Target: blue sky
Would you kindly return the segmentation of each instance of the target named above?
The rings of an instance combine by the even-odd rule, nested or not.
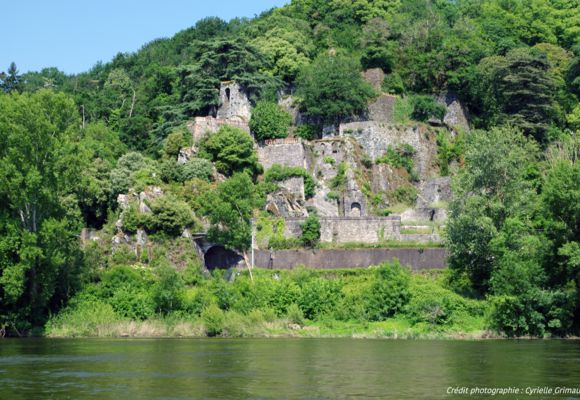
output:
[[[197,20],[209,16],[217,16],[226,20],[236,17],[251,17],[273,7],[285,4],[290,0],[165,0],[161,1],[143,0],[14,0],[2,2],[0,10],[0,71],[5,71],[13,60],[21,72],[36,71],[46,67],[56,67],[67,73],[76,73],[86,71],[98,61],[108,61],[119,52],[133,52],[154,39],[171,36],[181,30],[194,25]]]

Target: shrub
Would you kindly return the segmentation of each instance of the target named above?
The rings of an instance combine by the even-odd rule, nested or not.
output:
[[[252,111],[252,115],[249,124],[252,132],[258,140],[277,138],[285,138],[288,134],[288,130],[292,122],[292,118],[290,114],[277,104],[273,102],[265,101],[259,101]]]
[[[306,140],[312,140],[316,138],[318,130],[316,126],[307,124],[303,124],[305,125],[300,125],[295,129],[294,134],[297,137],[299,137]]]
[[[380,321],[392,316],[403,310],[410,298],[410,292],[409,288],[410,278],[410,274],[408,270],[403,268],[398,261],[388,264],[382,264],[376,268],[373,282],[370,287],[366,297],[366,308],[370,320]]]
[[[442,122],[446,112],[446,107],[438,103],[433,97],[429,96],[415,96],[412,100],[413,107],[413,111],[411,115],[412,118],[419,121],[426,121],[431,118],[435,118]]]
[[[244,130],[226,125],[222,127],[215,134],[202,138],[200,145],[200,156],[213,162],[218,172],[230,176],[237,172],[246,172],[253,176],[261,171],[257,155],[254,149],[254,142],[251,136]]]
[[[302,310],[297,304],[293,303],[292,302],[287,309],[286,316],[289,321],[289,322],[300,325],[304,325],[305,321],[305,319],[304,314]]]
[[[314,214],[312,214],[307,217],[305,221],[301,226],[302,232],[300,238],[302,244],[307,247],[315,247],[318,243],[320,239],[320,222],[318,216]]]
[[[299,302],[300,307],[304,313],[305,317],[312,320],[325,315],[332,313],[340,297],[340,287],[337,281],[326,279],[317,278],[306,281],[301,288],[301,296]]]
[[[198,158],[194,158],[181,165],[179,172],[178,179],[179,182],[183,182],[188,181],[195,178],[207,181],[211,181],[213,174],[213,167],[212,163],[205,159]]]
[[[215,336],[220,335],[223,331],[225,320],[225,314],[216,304],[211,304],[204,309],[201,314],[201,317],[204,323],[206,330],[208,336]]]
[[[314,197],[316,185],[312,177],[304,168],[298,167],[288,167],[278,164],[274,164],[271,168],[266,171],[264,175],[264,180],[267,184],[280,182],[293,177],[304,177],[304,193],[307,198]],[[269,188],[274,190],[273,188]]]
[[[182,234],[183,230],[194,222],[194,216],[188,204],[178,199],[172,195],[166,195],[150,201],[149,205],[151,213],[141,215],[142,224],[148,232],[163,232],[172,236],[178,236]]]
[[[447,326],[452,325],[467,315],[474,316],[481,316],[484,310],[480,303],[474,300],[465,299],[453,292],[440,286],[426,278],[416,277],[411,287],[412,291],[412,296],[407,309],[407,314],[413,323],[417,324],[422,323],[426,323],[432,326]]]
[[[405,185],[399,187],[392,192],[392,196],[393,200],[398,203],[411,205],[415,203],[417,196],[417,190],[414,186],[410,185]]]
[[[132,287],[121,287],[115,291],[109,302],[117,314],[122,317],[128,318],[132,320],[145,320],[154,316],[155,312],[155,306],[151,297],[145,289]]]
[[[152,296],[154,301],[155,307],[158,312],[166,314],[170,312],[181,308],[182,291],[184,286],[181,277],[173,267],[166,265],[162,265],[157,269],[158,279],[152,289]]]
[[[382,85],[382,89],[386,92],[392,94],[396,94],[401,95],[405,93],[405,86],[403,81],[401,77],[398,73],[394,72],[385,76]]]

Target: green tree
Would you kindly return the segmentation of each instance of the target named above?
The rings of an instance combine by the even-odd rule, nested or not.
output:
[[[200,156],[213,162],[218,172],[230,176],[237,172],[246,172],[253,176],[260,171],[257,155],[254,149],[254,142],[251,136],[246,132],[239,128],[228,126],[227,125],[220,128],[218,132],[210,135],[203,138],[200,144]]]
[[[250,247],[251,239],[251,230],[250,221],[252,217],[252,210],[260,206],[263,200],[259,196],[251,179],[246,173],[236,173],[232,177],[221,183],[213,190],[203,193],[199,201],[201,208],[201,213],[207,217],[211,225],[208,231],[208,237],[210,241],[221,244],[229,248],[244,252]]]
[[[34,94],[0,96],[0,141],[2,145],[0,151],[0,228],[2,239],[0,249],[0,295],[2,299],[1,312],[2,324],[8,324],[17,331],[41,324],[49,310],[56,310],[68,297],[77,285],[81,262],[77,236],[80,230],[80,212],[75,198],[69,195],[73,184],[69,170],[72,166],[66,162],[71,141],[79,137],[74,133],[79,125],[79,117],[73,101],[64,94],[55,94],[49,91],[40,91]]]
[[[274,102],[264,101],[260,101],[252,111],[252,114],[249,125],[252,132],[255,136],[257,140],[261,140],[275,138],[285,138],[288,134],[288,130],[292,121],[291,115]]]
[[[6,73],[0,73],[0,89],[7,93],[15,91],[21,93],[23,88],[22,76],[18,74],[18,71],[15,63],[13,61],[9,67]]]
[[[360,71],[360,65],[355,59],[340,55],[334,56],[325,54],[320,56],[310,65],[303,70],[297,80],[297,93],[301,100],[301,106],[305,112],[314,117],[321,118],[324,122],[335,123],[346,117],[365,111],[369,100],[376,95],[373,90],[362,78]]]
[[[450,214],[446,231],[448,248],[450,253],[449,262],[450,267],[457,275],[466,274],[474,288],[481,293],[486,293],[489,289],[489,281],[498,262],[491,247],[492,241],[500,234],[507,219],[512,218],[529,221],[537,203],[533,182],[529,180],[530,167],[537,157],[537,148],[516,130],[505,128],[486,132],[478,131],[468,136],[465,154],[465,166],[453,181],[453,199],[450,205]]]

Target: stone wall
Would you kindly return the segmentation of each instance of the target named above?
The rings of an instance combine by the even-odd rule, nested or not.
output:
[[[263,145],[258,147],[258,154],[259,162],[263,165],[264,169],[270,169],[274,164],[278,164],[289,167],[300,167],[305,168],[306,166],[305,153],[303,144],[299,141],[287,143],[283,142],[272,142],[275,144]]]
[[[373,161],[385,154],[388,147],[403,144],[411,145],[417,152],[414,158],[415,167],[421,178],[424,180],[430,177],[430,170],[436,162],[437,150],[435,133],[425,127],[419,125],[414,127],[402,126],[372,121],[366,121],[341,124],[339,130],[340,136],[351,136],[357,140],[364,150]]]
[[[321,227],[320,231],[321,235],[320,241],[324,243],[379,243],[385,240],[400,240],[400,228],[401,222],[399,216],[390,216],[388,217],[363,217],[359,218],[351,217],[324,217],[320,218],[320,223]],[[304,218],[290,218],[285,221],[285,230],[284,234],[286,238],[299,237],[302,232],[301,226],[305,220]]]
[[[195,117],[193,121],[188,122],[187,127],[192,135],[194,143],[198,142],[200,139],[208,133],[216,133],[222,126],[227,125],[239,128],[249,133],[250,131],[248,123],[244,121],[226,119],[222,118],[217,118],[210,116],[204,117]]]
[[[355,268],[364,268],[398,259],[402,265],[410,266],[413,271],[428,269],[441,269],[447,267],[447,253],[445,249],[441,248],[409,249],[401,248],[395,249],[347,249],[308,250],[304,249],[296,250],[264,251],[259,250],[255,251],[255,266],[259,268],[284,269],[291,269],[303,264],[306,268],[322,269]]]

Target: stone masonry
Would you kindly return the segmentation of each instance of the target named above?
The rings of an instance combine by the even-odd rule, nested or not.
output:
[[[400,240],[401,236],[400,231],[401,218],[397,216],[381,217],[372,217],[320,217],[320,223],[321,227],[320,231],[321,235],[320,241],[324,243],[352,243],[356,242],[373,243],[378,243],[388,240]],[[289,238],[294,237],[299,237],[302,231],[301,226],[305,220],[304,218],[290,218],[285,220],[285,237]]]

